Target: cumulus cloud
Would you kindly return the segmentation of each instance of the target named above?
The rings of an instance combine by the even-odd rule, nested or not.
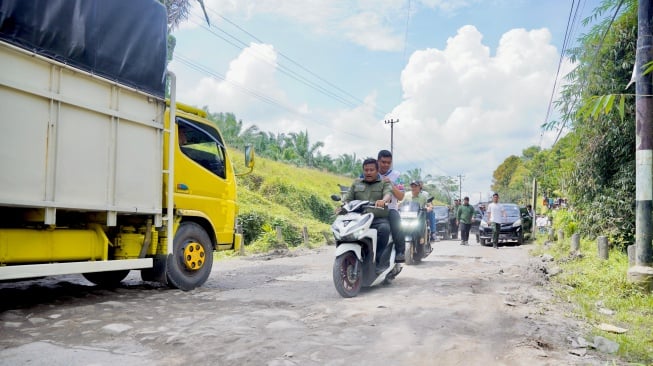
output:
[[[282,113],[300,111],[289,105],[288,99],[284,91],[279,87],[277,77],[277,53],[272,45],[253,43],[239,54],[237,58],[231,61],[223,80],[217,77],[204,75],[199,82],[182,86],[179,90],[183,95],[183,99],[188,103],[200,106],[208,106],[211,111],[222,111],[226,106],[240,118],[256,120],[264,116],[277,117]],[[171,65],[171,69],[175,70],[181,67],[175,60]]]
[[[482,42],[482,35],[474,26],[461,27],[455,36],[449,38],[444,49],[423,49],[413,53],[401,76],[403,100],[389,115],[402,121],[395,130],[396,154],[407,168],[413,164],[434,175],[467,175],[463,185],[475,191],[488,190],[493,169],[511,154],[520,155],[522,150],[531,145],[539,145],[541,132],[540,128],[545,116],[559,57],[556,48],[550,44],[551,36],[547,29],[529,30],[513,29],[502,36],[495,54]]]

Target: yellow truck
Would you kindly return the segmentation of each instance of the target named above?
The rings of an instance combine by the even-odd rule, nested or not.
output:
[[[158,281],[183,290],[190,290],[202,285],[211,273],[214,250],[238,250],[243,240],[236,230],[237,207],[235,174],[229,152],[217,127],[206,119],[206,112],[175,102],[175,76],[167,71],[167,10],[157,1],[105,0],[3,0],[0,4],[0,281],[78,273],[98,285],[116,285],[132,270],[140,270],[143,280]],[[246,150],[245,165],[252,171],[253,152]]]

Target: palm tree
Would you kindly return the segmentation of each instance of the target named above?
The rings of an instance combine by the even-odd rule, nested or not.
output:
[[[168,33],[170,33],[177,27],[185,20],[188,19],[192,5],[190,0],[158,0],[166,6],[168,17]],[[204,6],[203,0],[197,0],[201,7],[205,16],[206,22],[210,25],[209,19]]]

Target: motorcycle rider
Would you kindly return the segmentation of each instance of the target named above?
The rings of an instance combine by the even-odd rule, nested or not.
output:
[[[404,235],[401,226],[401,219],[398,210],[398,201],[404,200],[404,189],[399,183],[400,172],[396,170],[391,169],[392,165],[392,153],[387,150],[380,150],[377,156],[379,167],[379,172],[383,180],[391,184],[392,192],[391,202],[388,206],[389,210],[389,221],[396,252],[395,262],[402,263],[405,261],[404,251],[405,251]]]
[[[363,163],[363,178],[356,179],[352,184],[344,198],[344,202],[348,202],[354,200],[361,200],[373,202],[376,208],[371,210],[374,216],[371,228],[377,229],[377,245],[375,263],[376,263],[377,273],[379,273],[389,266],[389,249],[385,254],[391,229],[388,219],[389,210],[383,208],[391,202],[392,192],[391,184],[387,181],[383,180],[379,174],[379,169],[378,160],[371,158],[366,158]]]
[[[427,212],[427,218],[429,227],[431,234],[430,241],[438,241],[436,226],[436,222],[435,213],[433,210],[433,205],[430,203],[428,203]],[[419,181],[420,189],[420,194],[424,195],[427,199],[431,196],[423,188],[423,181]]]

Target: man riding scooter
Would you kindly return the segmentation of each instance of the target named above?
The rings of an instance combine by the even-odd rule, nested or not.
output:
[[[382,179],[379,174],[378,161],[372,158],[367,158],[363,163],[363,178],[356,179],[352,184],[344,198],[345,202],[356,200],[360,200],[374,202],[376,207],[370,211],[374,216],[371,227],[377,230],[376,266],[377,272],[381,272],[391,264],[388,263],[390,252],[386,247],[389,241],[390,231],[390,225],[388,221],[388,210],[383,208],[391,201],[392,189],[390,183]]]

